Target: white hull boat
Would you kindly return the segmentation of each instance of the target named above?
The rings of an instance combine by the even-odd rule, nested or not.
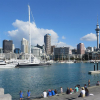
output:
[[[15,68],[15,65],[11,64],[0,64],[0,68]]]
[[[68,63],[75,63],[71,61],[67,61],[69,62],[65,62]]]
[[[8,64],[6,63],[2,60],[0,60],[0,68],[15,68],[16,65],[12,64]]]

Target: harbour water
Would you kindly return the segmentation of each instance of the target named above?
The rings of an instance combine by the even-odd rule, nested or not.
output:
[[[8,93],[12,95],[13,99],[14,100],[18,100],[19,96],[19,91],[22,90],[25,98],[27,95],[27,91],[29,90],[31,91],[31,95],[32,97],[36,97],[41,96],[41,95],[44,90],[53,89],[57,89],[58,92],[60,92],[60,87],[63,87],[65,93],[67,87],[71,87],[73,88],[76,86],[74,85],[80,84],[82,86],[88,83],[88,79],[90,79],[91,83],[91,85],[95,85],[98,80],[100,81],[100,74],[90,75],[89,76],[88,71],[94,70],[94,64],[92,63],[80,63],[66,64],[56,63],[49,66],[45,66],[40,68],[41,67],[33,68],[22,68],[4,69],[0,69],[0,87],[4,88],[5,92],[5,94]],[[100,68],[100,63],[99,65],[99,70]]]

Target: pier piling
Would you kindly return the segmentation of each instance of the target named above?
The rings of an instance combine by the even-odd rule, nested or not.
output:
[[[98,61],[97,63],[97,71],[98,69]]]
[[[95,64],[94,66],[94,72],[95,70]]]

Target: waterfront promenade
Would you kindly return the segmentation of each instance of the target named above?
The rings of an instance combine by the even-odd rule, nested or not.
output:
[[[83,97],[78,97],[78,96],[80,93],[80,91],[76,93],[70,94],[69,95],[64,93],[60,94],[59,94],[56,96],[49,97],[45,98],[40,98],[34,99],[30,98],[29,100],[100,100],[100,86],[95,86],[87,88],[89,89],[89,94],[94,94],[94,96],[90,96],[82,98]],[[29,99],[25,99],[23,100],[27,100]]]

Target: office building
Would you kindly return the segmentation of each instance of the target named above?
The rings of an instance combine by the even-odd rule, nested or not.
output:
[[[26,53],[30,53],[28,52],[29,48],[28,45],[29,47],[28,43],[28,39],[27,41],[24,37],[21,42],[21,52]]]
[[[88,47],[87,46],[86,51],[91,52],[92,52],[94,51],[93,47]]]
[[[93,47],[94,51],[97,51],[97,48],[95,47]]]
[[[18,54],[22,52],[21,51],[19,48],[15,48],[14,51],[14,53]]]
[[[34,56],[39,57],[42,55],[42,49],[41,49],[37,47],[31,47],[31,52]]]
[[[77,54],[77,49],[72,49],[72,54]]]
[[[1,47],[0,49],[0,53],[3,53],[3,49]]]
[[[85,48],[83,43],[79,43],[77,46],[77,54],[85,54]]]
[[[51,46],[51,54],[55,53],[54,52],[55,45]]]
[[[12,52],[14,52],[15,47],[13,43],[12,46]]]
[[[55,48],[54,49],[54,54],[55,58],[58,58],[56,59],[61,58],[63,58],[61,57],[65,58],[69,55],[72,54],[71,49],[70,51],[70,47],[57,47]]]
[[[51,35],[50,34],[46,34],[44,37],[45,49],[47,55],[51,54]]]
[[[12,52],[12,47],[13,41],[11,40],[3,40],[3,53],[8,53]]]

